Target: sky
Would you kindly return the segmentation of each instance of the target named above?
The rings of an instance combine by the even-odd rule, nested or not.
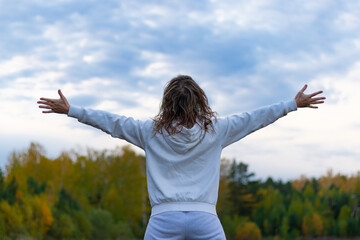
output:
[[[48,157],[55,158],[63,151],[75,150],[83,153],[89,148],[97,150],[111,149],[126,145],[125,141],[113,138],[99,130],[81,124],[65,115],[51,114],[42,114],[36,102],[40,97],[58,98],[57,90],[61,89],[72,105],[104,110],[144,120],[154,117],[158,112],[164,87],[170,79],[180,74],[191,75],[206,92],[212,109],[221,117],[252,110],[265,105],[293,99],[305,83],[309,85],[306,93],[323,90],[327,100],[319,109],[298,109],[269,126],[254,133],[224,149],[221,157],[246,163],[257,178],[265,179],[270,176],[275,179],[290,180],[301,176],[318,177],[325,175],[331,168],[334,173],[353,175],[360,171],[360,111],[360,1],[334,0],[303,1],[269,0],[172,0],[131,0],[84,1],[62,0],[0,0],[0,166],[4,169],[12,152],[26,151],[32,141],[43,146]],[[141,149],[133,148],[136,152],[143,153]]]

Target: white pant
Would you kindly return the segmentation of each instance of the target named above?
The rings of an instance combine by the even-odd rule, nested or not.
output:
[[[166,212],[154,215],[150,219],[146,231],[145,235],[144,240],[226,240],[224,232],[220,222],[217,216],[206,212],[194,211],[185,212],[177,211],[172,211],[170,212]]]

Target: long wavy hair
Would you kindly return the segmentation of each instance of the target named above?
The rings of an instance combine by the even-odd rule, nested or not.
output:
[[[197,124],[205,131],[213,130],[212,118],[216,118],[216,114],[209,106],[207,97],[204,92],[200,87],[190,76],[184,75],[180,75],[170,80],[165,88],[159,113],[154,119],[154,127],[155,133],[162,133],[164,129],[170,136],[180,132],[184,128],[182,127],[190,128]]]

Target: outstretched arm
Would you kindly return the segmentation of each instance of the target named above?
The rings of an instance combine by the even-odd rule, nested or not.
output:
[[[41,98],[38,102],[40,108],[47,109],[41,112],[44,113],[55,113],[66,114],[70,117],[76,118],[80,122],[97,128],[111,135],[111,136],[123,139],[143,149],[145,148],[145,140],[152,127],[152,121],[143,121],[135,120],[132,118],[110,113],[103,111],[83,108],[72,105],[70,105],[65,97],[59,89],[58,92],[60,99]]]
[[[307,87],[305,84],[304,86],[291,101],[282,102],[268,106],[263,107],[250,112],[245,112],[241,114],[233,115],[223,119],[219,119],[220,124],[217,126],[223,127],[223,129],[219,131],[223,133],[221,139],[222,143],[222,147],[225,147],[232,143],[237,141],[251,133],[270,124],[274,122],[281,117],[285,116],[288,112],[294,111],[298,108],[302,108],[306,107],[313,108],[319,108],[315,105],[324,103],[325,97],[320,97],[316,96],[322,93],[322,91],[318,91],[310,94],[303,94]]]
[[[304,90],[305,91],[307,87],[306,83],[303,88],[299,91],[295,97],[295,100],[298,108],[302,108],[306,107],[313,108],[319,108],[314,104],[320,104],[324,103],[325,97],[314,97],[316,96],[322,93],[323,93],[323,91],[319,91],[309,94],[304,94]]]
[[[36,102],[39,104],[39,108],[50,109],[48,110],[41,111],[44,113],[53,113],[68,114],[70,105],[65,97],[62,93],[60,89],[59,88],[58,93],[61,99],[54,99],[44,98],[40,98],[40,101]]]

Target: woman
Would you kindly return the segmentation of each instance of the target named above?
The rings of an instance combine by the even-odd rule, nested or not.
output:
[[[162,102],[159,113],[153,120],[141,121],[127,117],[109,113],[103,111],[80,108],[69,104],[60,89],[58,92],[61,99],[40,98],[39,107],[47,109],[42,113],[62,113],[75,118],[80,122],[96,127],[113,136],[127,141],[145,150],[146,156],[147,185],[152,211],[145,235],[145,239],[220,239],[225,239],[225,235],[216,212],[219,182],[220,158],[222,149],[255,131],[272,123],[289,112],[294,111],[299,107],[317,108],[316,104],[321,104],[326,97],[315,97],[323,91],[319,91],[311,94],[303,94],[308,85],[304,86],[294,99],[258,109],[254,111],[217,119],[215,114],[208,105],[208,100],[204,92],[190,76],[180,75],[171,80],[165,88]]]

